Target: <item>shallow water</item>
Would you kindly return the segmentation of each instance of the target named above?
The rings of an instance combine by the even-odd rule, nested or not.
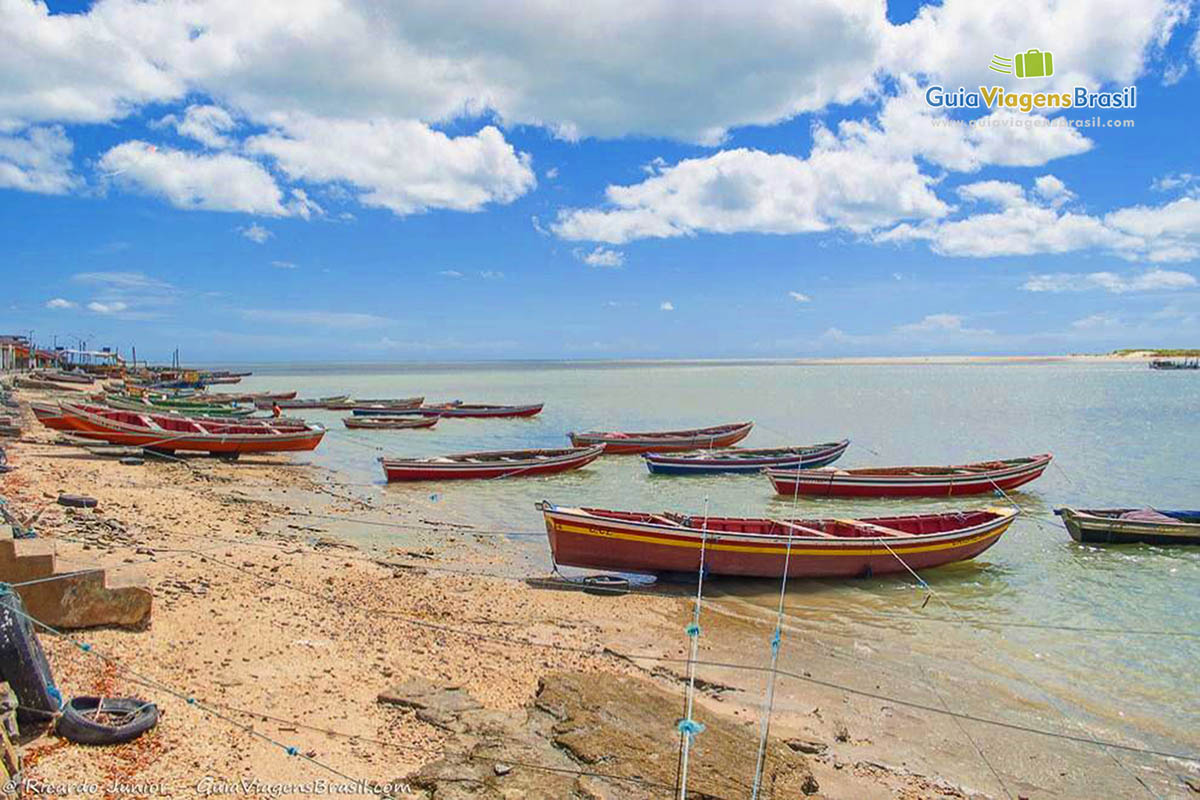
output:
[[[428,506],[432,513],[493,529],[532,532],[543,530],[535,500],[628,509],[702,511],[706,500],[713,515],[790,515],[794,501],[773,495],[769,482],[761,476],[650,477],[638,456],[606,457],[581,471],[543,478],[383,486],[378,455],[417,456],[473,450],[565,446],[567,430],[677,428],[753,419],[757,424],[745,447],[853,440],[839,466],[956,463],[1053,451],[1057,459],[1045,476],[1010,496],[1027,512],[995,546],[973,562],[926,572],[934,597],[905,576],[855,581],[792,581],[788,590],[789,625],[802,631],[835,633],[887,653],[899,669],[905,658],[922,658],[978,688],[970,707],[1035,708],[1070,718],[1096,734],[1189,754],[1200,750],[1200,548],[1094,547],[1074,544],[1050,511],[1056,507],[1155,506],[1161,508],[1199,508],[1200,373],[1161,373],[1137,364],[795,365],[771,364],[525,364],[492,365],[260,367],[238,387],[251,391],[296,388],[303,397],[346,393],[370,398],[424,394],[429,401],[546,402],[545,412],[529,420],[443,420],[430,431],[347,431],[339,420],[348,412],[296,411],[331,429],[313,461],[333,468],[349,483],[378,484],[391,500]],[[1003,503],[991,496],[952,500],[798,500],[798,515],[863,516]],[[711,589],[764,618],[773,613],[779,586],[773,581],[719,581]],[[541,536],[513,538],[514,562],[549,569],[548,547]]]

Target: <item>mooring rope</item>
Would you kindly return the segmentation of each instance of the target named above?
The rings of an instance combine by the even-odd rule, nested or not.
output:
[[[696,597],[694,605],[693,621],[685,630],[691,641],[687,670],[688,685],[685,697],[685,717],[677,724],[681,737],[681,752],[679,770],[679,800],[686,800],[690,750],[694,737],[704,730],[703,724],[695,721],[692,716],[694,703],[696,668],[700,630],[700,617],[701,613],[709,515],[709,497],[704,498],[704,516],[702,525]]]

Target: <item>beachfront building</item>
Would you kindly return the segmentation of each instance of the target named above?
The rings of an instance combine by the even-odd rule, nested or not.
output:
[[[57,352],[36,348],[27,336],[19,335],[0,335],[0,370],[17,370],[59,367],[63,360],[61,355]]]

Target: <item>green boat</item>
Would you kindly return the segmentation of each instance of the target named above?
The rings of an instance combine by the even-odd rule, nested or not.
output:
[[[186,414],[225,417],[246,417],[254,413],[256,409],[228,404],[203,403],[192,400],[184,400],[164,398],[142,398],[120,395],[106,395],[106,402],[110,407],[139,411],[170,411]]]

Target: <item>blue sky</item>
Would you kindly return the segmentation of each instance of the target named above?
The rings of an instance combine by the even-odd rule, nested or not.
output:
[[[139,357],[165,359],[176,346],[194,361],[665,357],[821,357],[906,354],[1096,352],[1123,346],[1194,346],[1200,339],[1200,172],[1194,144],[1200,86],[1196,7],[1176,0],[1068,0],[1045,6],[879,4],[862,0],[810,0],[696,11],[683,3],[595,4],[581,13],[449,3],[390,11],[322,0],[244,10],[233,2],[40,4],[11,0],[0,6],[0,237],[4,284],[0,328],[51,340],[138,348]],[[1055,112],[1051,119],[1132,120],[1133,128],[1020,127],[1044,115],[1002,110],[945,113],[924,101],[930,85],[1036,92],[1138,88],[1137,108]],[[1023,80],[987,71],[988,58],[1034,47],[1054,52],[1055,76]],[[943,124],[987,117],[987,129]]]

